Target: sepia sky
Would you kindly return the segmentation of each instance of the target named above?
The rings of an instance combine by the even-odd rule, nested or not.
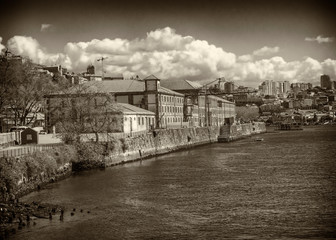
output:
[[[287,0],[215,1],[161,1],[71,1],[31,1],[1,0],[0,29],[0,48],[7,47],[14,53],[30,57],[36,62],[49,65],[60,64],[75,72],[84,72],[88,64],[93,63],[99,73],[101,66],[96,60],[101,56],[108,57],[104,62],[106,75],[123,75],[127,77],[134,75],[142,77],[152,74],[164,79],[186,79],[204,82],[220,77],[238,82],[237,84],[257,87],[263,80],[272,79],[276,81],[305,82],[318,83],[320,74],[327,73],[336,81],[336,19],[335,15],[336,5],[333,0],[301,0],[291,1]]]

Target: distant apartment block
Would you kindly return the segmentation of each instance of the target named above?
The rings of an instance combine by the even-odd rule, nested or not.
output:
[[[291,86],[293,90],[297,92],[300,91],[304,91],[310,89],[312,89],[312,84],[310,83],[292,83]]]
[[[271,95],[276,96],[278,92],[278,86],[277,82],[275,82],[272,80],[267,80],[263,82],[259,88],[260,91],[262,95]]]
[[[321,75],[320,80],[321,88],[328,89],[333,89],[333,84],[331,80],[329,75]]]

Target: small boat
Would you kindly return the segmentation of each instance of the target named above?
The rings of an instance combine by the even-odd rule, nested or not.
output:
[[[255,141],[264,141],[264,139],[262,138],[255,138]]]

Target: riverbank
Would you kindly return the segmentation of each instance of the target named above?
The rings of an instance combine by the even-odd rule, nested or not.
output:
[[[212,126],[213,127],[171,129],[158,129],[138,136],[121,138],[120,139],[112,138],[105,142],[83,142],[70,145],[62,145],[43,152],[38,152],[18,157],[12,157],[0,158],[0,202],[6,202],[10,200],[14,200],[25,194],[43,187],[43,185],[62,179],[70,175],[74,172],[99,168],[104,168],[116,165],[139,160],[183,149],[190,148],[209,143],[217,142],[219,135],[223,133],[223,127]],[[266,130],[264,123],[248,123],[230,127],[230,140],[235,140],[250,135],[265,132]]]
[[[0,239],[5,239],[8,235],[12,234],[26,226],[33,225],[36,218],[47,218],[51,219],[53,215],[62,212],[62,207],[48,204],[35,202],[31,203],[20,203],[19,198],[35,190],[39,190],[48,184],[55,182],[70,176],[72,173],[71,163],[77,159],[77,154],[72,146],[63,145],[63,146],[56,147],[43,152],[36,152],[18,157],[4,157],[0,158]]]
[[[135,161],[175,151],[194,147],[210,143],[216,142],[220,132],[220,127],[215,127],[171,129],[157,129],[149,133],[137,136],[117,139],[113,138],[106,142],[83,142],[72,145],[65,145],[53,148],[43,152],[36,152],[31,154],[18,157],[8,157],[0,159],[0,187],[1,191],[0,200],[3,204],[3,213],[13,212],[15,216],[20,216],[24,213],[30,212],[31,204],[27,204],[15,205],[20,197],[32,191],[41,189],[46,185],[67,177],[76,172],[98,168],[103,168]],[[12,232],[13,224],[22,224],[19,218],[13,219],[4,214],[0,216],[3,227],[2,235]],[[258,126],[254,126],[255,132],[261,131]],[[235,134],[239,133],[240,129],[236,129]],[[241,129],[248,129],[253,127],[244,127]]]
[[[33,202],[29,204],[16,201],[15,202],[11,201],[6,203],[0,203],[0,239],[5,239],[11,234],[15,234],[17,231],[22,229],[27,226],[28,227],[31,225],[36,225],[36,219],[40,218],[52,220],[56,214],[60,214],[59,218],[61,221],[63,217],[64,209],[57,205],[43,203]]]

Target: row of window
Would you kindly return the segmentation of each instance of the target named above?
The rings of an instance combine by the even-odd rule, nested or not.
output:
[[[132,117],[125,117],[125,121],[129,120],[128,119],[132,120],[136,121],[137,119],[138,125],[153,125],[154,123],[154,117],[136,117],[138,118],[134,117],[133,120]]]
[[[182,107],[174,106],[161,106],[161,111],[163,112],[178,113],[182,113],[183,111]]]
[[[163,124],[176,123],[180,123],[184,120],[183,119],[182,117],[167,117],[163,118]]]
[[[177,103],[183,104],[183,98],[179,97],[169,96],[161,96],[161,101],[164,102],[175,102],[175,99]]]

